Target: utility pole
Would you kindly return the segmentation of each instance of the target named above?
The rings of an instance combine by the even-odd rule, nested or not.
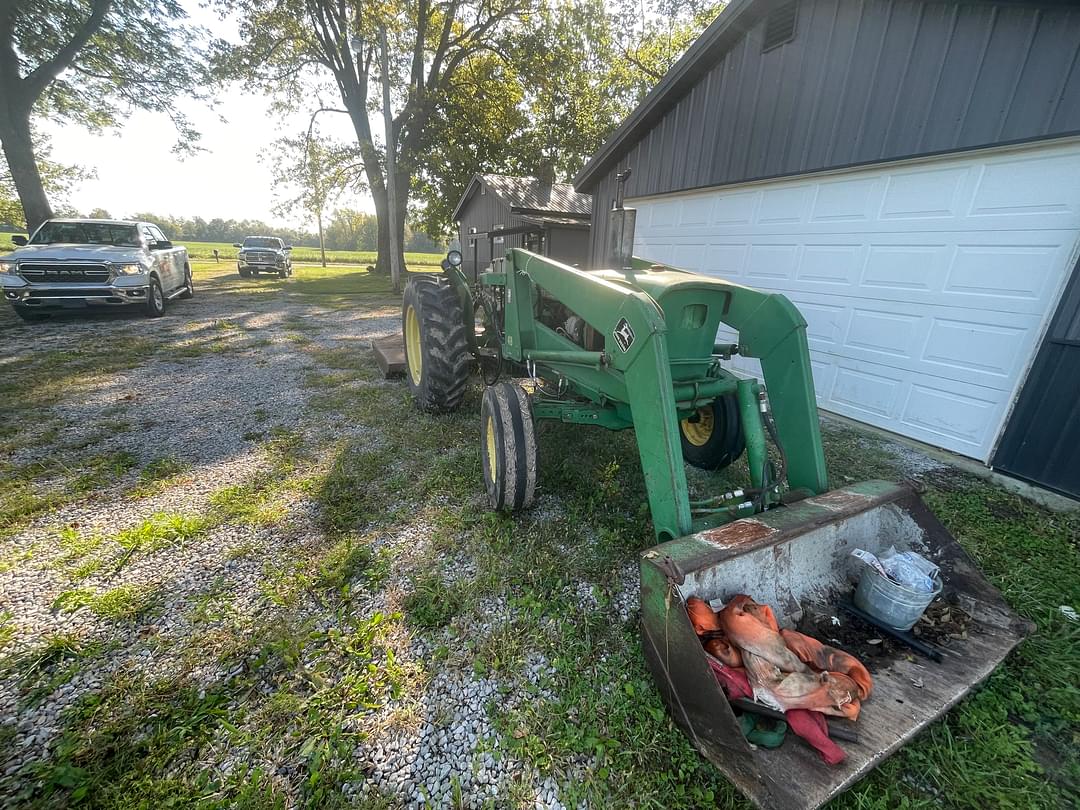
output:
[[[381,66],[383,93],[383,112],[386,148],[386,181],[388,204],[388,222],[390,253],[390,265],[392,282],[395,292],[401,292],[401,279],[402,273],[401,262],[402,254],[399,239],[397,217],[396,160],[396,141],[393,130],[388,50],[386,30],[384,25],[380,30]]]

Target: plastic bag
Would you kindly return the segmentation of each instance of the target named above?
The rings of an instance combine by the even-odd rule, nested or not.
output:
[[[920,555],[911,551],[899,552],[892,546],[879,557],[862,549],[853,550],[852,555],[874,568],[882,575],[896,583],[920,592],[931,593],[936,589],[937,566]]]

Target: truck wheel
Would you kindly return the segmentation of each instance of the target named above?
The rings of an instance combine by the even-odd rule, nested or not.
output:
[[[246,278],[250,276],[250,271],[245,268],[238,266],[238,272],[241,277]]]
[[[284,279],[288,277],[288,272],[286,268],[281,268],[278,272],[278,276],[280,279]]]
[[[683,456],[686,462],[698,468],[711,471],[725,468],[735,461],[743,452],[745,444],[736,396],[731,393],[717,398],[712,404],[698,409],[695,415],[680,421],[680,432]]]
[[[33,308],[20,305],[13,305],[13,309],[18,317],[25,322],[38,322],[45,319],[47,316],[34,310]]]
[[[186,299],[191,299],[194,295],[194,290],[192,272],[190,267],[185,267],[185,285],[183,291],[179,296],[179,298]]]
[[[427,412],[449,412],[458,408],[463,398],[471,370],[471,359],[460,302],[448,280],[432,275],[423,275],[410,279],[403,295],[402,326],[407,371],[406,382],[418,408]]]
[[[485,388],[481,410],[481,444],[482,468],[490,505],[494,510],[515,511],[529,506],[534,499],[537,471],[537,451],[534,426],[528,394],[518,385],[511,382],[504,382]]]
[[[163,316],[165,312],[165,300],[160,281],[152,275],[147,292],[146,309],[145,314],[149,317],[155,318]]]

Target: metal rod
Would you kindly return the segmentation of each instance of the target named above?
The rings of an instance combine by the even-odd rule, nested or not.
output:
[[[706,399],[710,400],[736,390],[737,381],[729,377],[722,377],[692,382],[675,382],[673,388],[676,401],[692,403],[696,401],[698,406],[704,404],[700,400]]]
[[[764,466],[767,459],[765,437],[758,405],[758,384],[752,379],[739,379],[736,391],[747,453],[747,460],[753,488],[758,489],[764,487]]]
[[[934,646],[915,638],[910,632],[896,629],[891,627],[880,620],[866,613],[847,600],[839,600],[839,607],[854,616],[870,624],[884,633],[906,645],[915,651],[936,662],[943,662],[942,652]]]
[[[599,368],[603,366],[605,359],[604,353],[600,352],[569,350],[565,351],[555,350],[526,350],[524,359],[542,363],[559,363]]]

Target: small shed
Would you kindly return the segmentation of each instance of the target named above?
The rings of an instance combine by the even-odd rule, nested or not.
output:
[[[575,186],[595,199],[590,264],[605,265],[607,217],[620,171],[634,169],[625,189],[627,204],[637,208],[636,255],[789,296],[806,319],[819,407],[965,455],[1020,477],[1080,498],[1080,69],[1080,5],[1052,0],[732,0],[576,177]]]
[[[464,270],[469,278],[473,278],[496,257],[512,247],[523,247],[572,265],[582,264],[588,256],[592,205],[592,196],[576,192],[572,186],[535,177],[520,177],[491,174],[477,174],[471,180],[453,213],[453,219],[458,223]]]

